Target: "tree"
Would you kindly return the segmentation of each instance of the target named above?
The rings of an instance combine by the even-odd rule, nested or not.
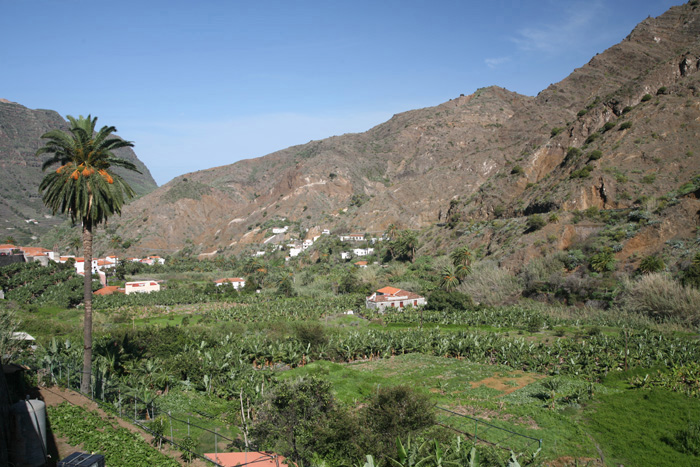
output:
[[[53,154],[42,166],[42,171],[58,163],[58,168],[45,176],[39,186],[43,201],[54,213],[68,213],[73,223],[82,222],[83,257],[86,265],[84,279],[84,348],[81,392],[88,393],[91,375],[92,345],[92,253],[93,230],[99,224],[107,221],[108,217],[120,213],[125,200],[135,195],[134,190],[118,175],[109,171],[110,167],[120,167],[140,173],[133,163],[115,156],[113,152],[119,148],[132,147],[134,143],[112,136],[116,129],[112,126],[104,126],[95,133],[96,118],[89,116],[76,118],[67,115],[70,125],[68,132],[54,129],[41,136],[48,141],[35,155]]]
[[[455,274],[461,283],[471,272],[471,268],[472,254],[468,247],[464,246],[457,249],[450,255],[452,260],[455,267]]]
[[[443,291],[450,292],[454,291],[460,282],[457,276],[454,266],[450,265],[446,265],[441,272],[440,287]]]
[[[415,252],[419,247],[419,241],[416,232],[409,230],[402,230],[398,235],[396,239],[388,242],[388,247],[391,254],[394,259],[414,261],[415,257]]]

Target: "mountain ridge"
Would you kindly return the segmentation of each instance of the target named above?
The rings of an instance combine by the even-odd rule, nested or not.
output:
[[[689,4],[672,8],[660,17],[645,19],[620,43],[601,53],[558,83],[549,86],[533,98],[492,86],[432,107],[402,112],[365,132],[336,136],[287,148],[262,157],[182,175],[124,209],[121,235],[133,234],[134,244],[144,252],[155,249],[175,251],[192,244],[198,251],[241,252],[263,242],[259,227],[271,218],[286,218],[299,224],[300,231],[320,225],[336,232],[381,231],[392,223],[402,228],[423,229],[443,223],[457,224],[508,216],[515,218],[557,210],[616,209],[632,207],[641,196],[660,196],[682,184],[699,169],[694,144],[700,26],[697,7]],[[644,184],[636,173],[639,141],[623,137],[651,127],[651,119],[670,132],[681,125],[690,132],[675,139],[672,146],[652,136],[644,137],[647,153],[661,153],[670,149],[695,154],[675,166],[672,176],[659,176],[655,184]],[[601,159],[590,160],[582,155],[567,159],[570,147],[602,151]],[[631,130],[602,131],[606,124],[630,120]],[[658,171],[658,156],[645,156],[644,171]],[[669,104],[686,110],[680,119],[666,108]],[[639,183],[627,189],[620,182],[622,175]],[[652,101],[642,101],[648,93]],[[589,145],[585,141],[598,135]]]

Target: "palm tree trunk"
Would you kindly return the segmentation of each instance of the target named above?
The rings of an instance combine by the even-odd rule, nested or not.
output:
[[[83,221],[84,279],[84,344],[83,367],[80,391],[85,394],[88,394],[90,390],[92,359],[92,227],[89,222]]]

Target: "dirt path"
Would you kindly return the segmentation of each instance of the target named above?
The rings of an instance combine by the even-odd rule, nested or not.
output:
[[[47,407],[55,406],[65,402],[96,412],[104,419],[139,435],[148,443],[152,442],[153,436],[133,424],[105,412],[92,400],[74,391],[55,386],[39,388],[35,395],[46,403]],[[50,458],[49,466],[55,466],[57,462],[74,452],[83,450],[81,445],[69,445],[66,439],[50,431],[50,422],[47,437],[47,441]],[[204,467],[210,464],[198,459],[189,464],[184,463],[181,458],[181,452],[170,448],[170,444],[164,443],[162,452],[176,460],[182,465],[197,467]]]

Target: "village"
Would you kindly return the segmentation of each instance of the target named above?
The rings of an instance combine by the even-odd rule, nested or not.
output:
[[[159,292],[164,285],[162,280],[149,279],[126,281],[123,287],[108,284],[108,277],[122,261],[150,266],[166,264],[166,259],[157,255],[150,255],[143,257],[122,257],[112,254],[92,259],[92,274],[99,279],[101,287],[93,293],[99,295],[146,293]],[[321,236],[331,236],[330,230],[318,228],[307,229],[306,237],[302,242],[290,234],[290,225],[269,228],[271,234],[262,244],[269,245],[267,249],[257,249],[250,256],[257,258],[279,251],[286,251],[285,262],[309,251]],[[41,247],[19,246],[7,243],[0,245],[0,266],[16,262],[38,262],[45,265],[50,261],[63,264],[68,263],[72,264],[77,275],[85,276],[85,258],[72,255],[62,255],[58,252]],[[387,286],[379,289],[366,298],[366,308],[382,312],[387,308],[398,308],[423,306],[427,303],[426,298],[413,292]],[[364,243],[365,247],[350,248],[339,252],[339,259],[343,261],[357,260],[352,263],[357,268],[368,268],[369,262],[358,258],[367,257],[375,253],[375,249],[370,246],[388,239],[384,233],[376,237],[363,233],[337,234],[338,241],[348,245]],[[246,279],[242,277],[228,277],[214,280],[215,287],[230,286],[237,291],[242,291],[246,284]]]

